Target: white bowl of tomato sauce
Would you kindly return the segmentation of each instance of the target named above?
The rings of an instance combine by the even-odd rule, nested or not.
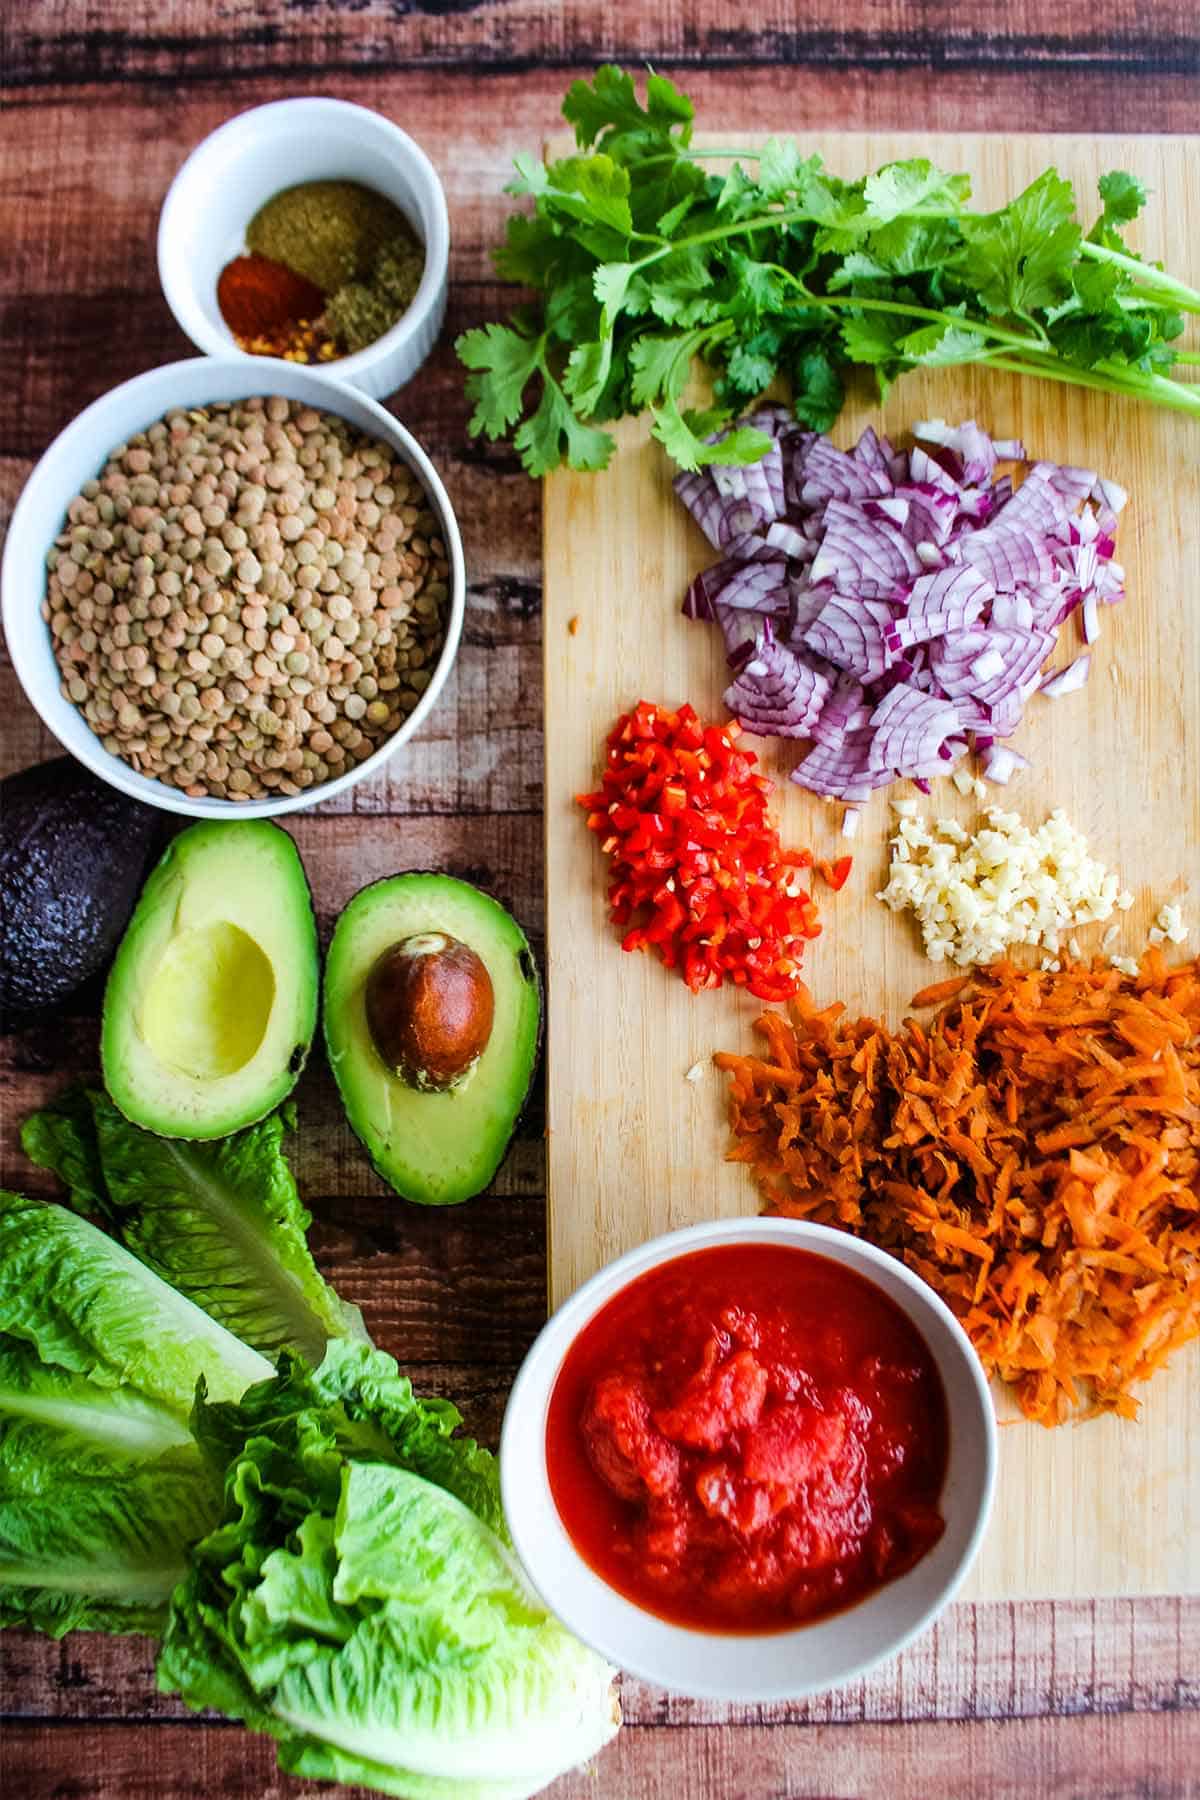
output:
[[[501,1443],[502,1498],[515,1546],[534,1588],[567,1625],[611,1661],[657,1685],[701,1697],[761,1702],[801,1696],[857,1678],[925,1630],[954,1595],[976,1554],[991,1512],[997,1459],[995,1419],[985,1374],[961,1326],[932,1290],[895,1258],[842,1232],[806,1222],[766,1218],[715,1221],[662,1236],[616,1260],[581,1287],[549,1321],[525,1360],[508,1402]]]

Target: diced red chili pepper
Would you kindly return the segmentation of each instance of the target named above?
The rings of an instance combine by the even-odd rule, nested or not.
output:
[[[840,857],[832,864],[825,860],[819,861],[816,866],[827,885],[834,891],[839,891],[844,886],[852,867],[852,857],[848,854]]]
[[[600,790],[578,798],[589,811],[588,823],[612,859],[608,901],[613,922],[626,928],[623,944],[629,950],[652,946],[667,967],[677,967],[693,992],[719,986],[727,978],[765,1000],[786,1000],[798,990],[803,943],[821,931],[811,894],[794,890],[796,871],[813,865],[808,850],[783,850],[765,809],[772,784],[757,771],[756,755],[738,746],[739,725],[704,725],[689,705],[674,712],[641,701],[610,733]]]

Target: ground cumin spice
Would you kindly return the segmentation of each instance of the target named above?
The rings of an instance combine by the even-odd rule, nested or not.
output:
[[[250,221],[245,238],[249,249],[284,264],[313,283],[328,297],[345,283],[365,278],[382,248],[400,233],[412,236],[403,214],[390,200],[363,185],[347,180],[318,180],[285,189],[264,204]]]

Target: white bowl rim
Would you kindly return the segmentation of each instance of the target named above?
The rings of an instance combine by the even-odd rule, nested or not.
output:
[[[44,451],[25,482],[10,518],[0,571],[0,603],[9,655],[25,697],[48,729],[80,763],[111,786],[145,803],[185,817],[226,819],[278,817],[317,806],[376,773],[418,731],[435,706],[457,655],[465,616],[465,559],[457,519],[439,474],[416,438],[379,402],[314,367],[235,355],[225,358],[197,356],[144,371],[100,395],[62,429]],[[104,747],[79,710],[55,688],[52,703],[41,703],[21,632],[10,629],[18,605],[29,604],[17,566],[36,489],[79,444],[93,435],[101,445],[96,458],[97,471],[118,439],[107,440],[103,426],[115,400],[176,378],[183,382],[200,374],[218,393],[206,401],[175,400],[145,419],[147,427],[176,406],[229,403],[271,393],[270,371],[282,366],[301,385],[313,384],[314,396],[308,403],[344,417],[346,405],[365,411],[386,441],[397,447],[418,477],[439,516],[451,570],[450,614],[437,666],[415,709],[372,755],[344,773],[294,796],[242,802],[214,798],[194,799],[153,777],[142,777]],[[87,741],[67,745],[55,722],[69,710],[83,723]],[[267,371],[267,380],[254,379],[259,366]],[[74,489],[63,501],[63,518],[74,493]],[[44,577],[45,544],[40,552]]]
[[[567,1626],[607,1660],[651,1684],[702,1699],[750,1703],[781,1701],[827,1691],[859,1678],[898,1654],[929,1627],[959,1591],[986,1533],[994,1502],[998,1457],[998,1430],[987,1376],[960,1323],[937,1294],[902,1262],[864,1239],[812,1221],[760,1215],[711,1220],[673,1230],[624,1253],[585,1281],[548,1320],[521,1365],[506,1406],[500,1441],[500,1477],[504,1512],[517,1554],[536,1593]],[[563,1582],[546,1574],[542,1540],[532,1528],[528,1467],[519,1464],[515,1442],[518,1432],[529,1433],[523,1414],[538,1412],[539,1479],[545,1484],[545,1412],[566,1353],[584,1327],[606,1303],[641,1274],[687,1254],[725,1243],[757,1241],[793,1244],[850,1267],[870,1282],[872,1269],[884,1272],[915,1302],[915,1309],[896,1301],[929,1342],[916,1314],[923,1308],[949,1332],[971,1387],[983,1438],[982,1496],[970,1534],[942,1588],[911,1623],[834,1675],[811,1680],[781,1680],[766,1687],[691,1675],[683,1686],[662,1664],[652,1666],[627,1644],[601,1640],[585,1612],[563,1597]],[[684,1646],[735,1644],[757,1636],[778,1645],[781,1670],[787,1665],[786,1645],[821,1630],[825,1620],[772,1634],[707,1633],[667,1622],[628,1601],[591,1569],[557,1520],[573,1573],[605,1587],[634,1634],[652,1620],[660,1635]],[[871,1595],[827,1621],[843,1619],[871,1601]],[[929,1347],[945,1383],[943,1360]]]
[[[316,127],[323,112],[360,120],[365,128],[391,138],[395,148],[427,187],[433,227],[424,240],[425,258],[421,281],[410,305],[392,327],[364,349],[328,364],[304,365],[318,370],[337,369],[336,379],[349,384],[416,335],[434,306],[447,275],[449,259],[449,215],[444,189],[434,164],[418,142],[378,110],[331,96],[301,94],[247,108],[222,123],[196,144],[175,173],[161,208],[156,241],[157,268],[164,296],[176,321],[195,346],[209,356],[225,359],[240,357],[271,367],[283,359],[241,351],[232,339],[213,329],[201,310],[192,304],[192,289],[169,254],[176,213],[183,202],[188,178],[194,178],[198,166],[222,143],[250,133],[254,128],[249,121],[268,122],[308,111]]]

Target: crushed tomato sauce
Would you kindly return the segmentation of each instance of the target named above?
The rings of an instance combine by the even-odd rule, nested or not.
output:
[[[940,1496],[947,1464],[948,1424],[940,1377],[924,1341],[902,1311],[877,1287],[829,1259],[789,1246],[738,1244],[686,1254],[634,1280],[592,1319],[569,1349],[550,1399],[546,1438],[548,1476],[557,1510],[576,1548],[596,1573],[627,1598],[669,1621],[709,1631],[756,1632],[784,1629],[841,1610],[912,1567],[941,1536]]]

